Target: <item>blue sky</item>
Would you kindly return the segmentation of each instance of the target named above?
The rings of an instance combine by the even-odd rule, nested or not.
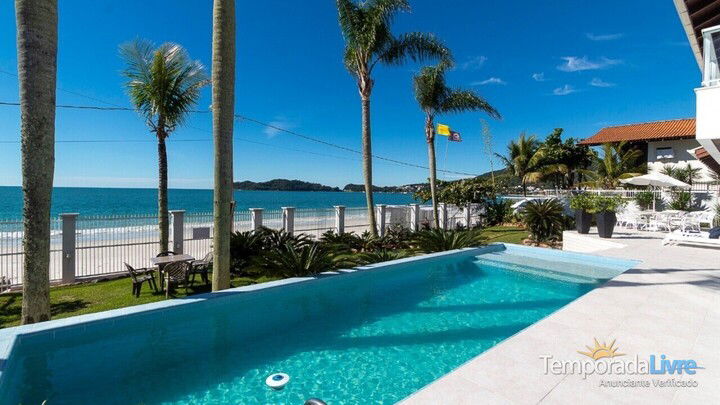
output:
[[[571,0],[506,2],[470,0],[414,0],[412,13],[400,15],[393,28],[396,33],[419,30],[437,34],[453,51],[458,65],[449,75],[450,84],[475,88],[503,114],[503,121],[490,121],[496,151],[503,151],[507,142],[523,131],[543,137],[557,127],[565,128],[565,135],[583,139],[607,125],[695,116],[694,89],[700,82],[700,74],[671,1],[643,0]],[[237,113],[352,148],[360,148],[360,102],[355,84],[342,65],[343,44],[333,1],[290,2],[237,0]],[[58,104],[103,104],[73,93],[129,107],[120,72],[124,65],[117,52],[118,44],[140,37],[159,42],[178,42],[209,68],[211,52],[211,1],[176,0],[170,8],[167,1],[129,0],[123,2],[75,0],[60,2],[58,82]],[[235,179],[260,181],[275,178],[296,178],[335,186],[362,182],[359,156],[320,145],[240,120],[235,127],[236,138],[235,147]],[[59,143],[56,148],[55,186],[156,187],[157,170],[156,146],[151,142],[96,143]],[[413,99],[411,78],[420,65],[376,68],[372,107],[374,154],[425,165],[427,158],[423,132],[423,117]],[[168,140],[171,188],[212,188],[211,120],[208,115],[196,114]],[[57,140],[153,140],[142,120],[133,112],[57,111]],[[464,142],[447,145],[441,138],[438,147],[438,168],[474,173],[486,172],[491,164],[482,151],[480,114],[470,113],[439,118],[463,134]],[[0,2],[0,70],[16,72],[15,26],[13,1]],[[386,185],[419,182],[427,178],[427,171],[375,161],[375,184]],[[0,185],[20,185],[20,143],[0,143]],[[0,106],[0,141],[19,141],[19,108]],[[0,101],[18,101],[17,78],[0,73]],[[210,88],[204,89],[199,109],[210,105]]]

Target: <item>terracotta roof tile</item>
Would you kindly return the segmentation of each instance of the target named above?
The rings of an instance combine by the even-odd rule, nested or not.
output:
[[[643,141],[694,138],[696,126],[694,117],[689,119],[683,119],[645,123],[608,127],[602,129],[595,135],[580,142],[580,144],[587,145],[599,145],[604,143],[608,143],[624,141]]]

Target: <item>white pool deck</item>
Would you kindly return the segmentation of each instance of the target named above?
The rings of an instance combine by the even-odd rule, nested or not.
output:
[[[596,234],[582,235],[569,231],[564,235],[565,249],[610,257],[642,260],[635,268],[622,274],[551,315],[473,359],[404,400],[403,404],[542,404],[650,403],[657,404],[720,403],[720,249],[685,246],[661,246],[661,235],[620,230],[611,240],[601,240]],[[650,355],[664,355],[673,360],[693,359],[703,368],[694,375],[592,375],[584,379],[582,375],[546,373],[544,355],[566,361],[593,361],[577,352],[593,345],[593,338],[609,343],[615,339],[618,352],[625,354],[612,360],[648,359]],[[650,387],[602,387],[601,381],[650,381]],[[697,382],[697,387],[654,386],[653,381],[665,382],[672,379]]]

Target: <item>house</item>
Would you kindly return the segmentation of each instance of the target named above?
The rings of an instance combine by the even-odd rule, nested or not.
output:
[[[709,182],[711,173],[720,174],[720,66],[718,60],[720,53],[720,0],[674,0],[675,5],[695,58],[702,73],[702,81],[696,91],[696,118],[690,118],[617,126],[604,128],[596,134],[579,143],[592,146],[615,142],[626,141],[643,151],[650,171],[659,171],[666,165],[679,165],[683,167],[689,164],[694,167],[701,168],[702,176],[699,182]]]
[[[703,153],[707,154],[701,146],[696,137],[696,119],[690,118],[607,127],[602,129],[594,135],[581,141],[581,145],[596,146],[606,143],[615,143],[624,141],[642,151],[648,167],[649,172],[661,171],[665,165],[684,167],[688,165],[701,169],[701,177],[698,182],[711,182],[712,162],[700,159]]]

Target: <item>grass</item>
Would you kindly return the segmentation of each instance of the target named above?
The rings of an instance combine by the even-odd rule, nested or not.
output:
[[[131,295],[132,285],[129,278],[122,278],[109,281],[105,281],[52,288],[50,293],[52,318],[56,319],[136,305],[161,301],[165,299],[164,294],[154,294],[146,283],[138,299]],[[22,295],[19,291],[0,295],[0,328],[15,326],[19,324],[20,320]],[[499,227],[486,228],[483,233],[488,243],[493,242],[520,243],[528,236],[528,232],[521,228],[515,227]],[[232,279],[232,285],[236,287],[270,281],[274,278],[260,277],[254,278],[245,277]],[[189,291],[190,295],[209,291],[210,287],[199,282]],[[175,292],[175,297],[180,298],[185,296],[184,287]]]

